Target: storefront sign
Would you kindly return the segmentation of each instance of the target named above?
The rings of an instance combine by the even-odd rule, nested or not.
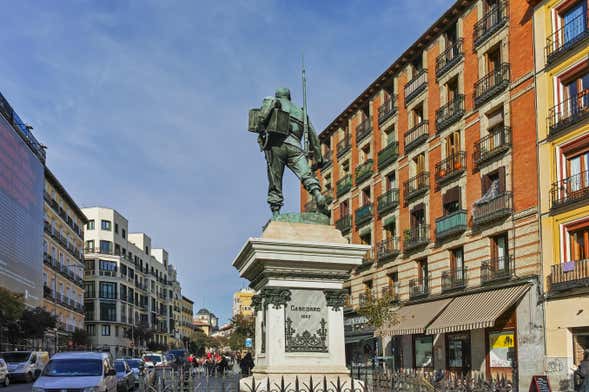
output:
[[[489,334],[489,343],[490,351],[489,355],[490,359],[490,366],[500,368],[508,368],[512,367],[515,353],[515,337],[513,331],[504,331],[500,332],[494,332]]]
[[[327,352],[327,335],[328,331],[327,318],[327,306],[325,296],[322,290],[299,290],[291,289],[291,296],[290,300],[285,307],[285,324],[286,352]]]

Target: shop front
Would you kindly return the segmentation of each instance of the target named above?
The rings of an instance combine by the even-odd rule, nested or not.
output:
[[[375,359],[379,354],[379,347],[383,347],[378,344],[379,340],[374,334],[374,329],[368,324],[368,320],[363,316],[354,313],[346,316],[344,320],[345,341],[346,363],[349,368],[368,367],[373,367]]]

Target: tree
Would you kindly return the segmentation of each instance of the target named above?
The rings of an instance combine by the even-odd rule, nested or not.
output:
[[[11,291],[6,288],[0,287],[0,325],[4,325],[17,320],[20,319],[25,308],[24,299],[22,294],[18,294]]]
[[[76,328],[72,334],[71,338],[74,346],[79,347],[85,347],[89,346],[90,342],[89,336],[86,330],[82,329]]]
[[[368,323],[378,330],[387,324],[396,323],[397,321],[397,309],[393,308],[392,304],[394,303],[395,297],[392,293],[387,291],[380,298],[372,295],[367,295],[366,300],[359,308],[357,312],[368,320]]]
[[[42,308],[38,307],[37,308],[23,311],[21,319],[21,330],[25,337],[29,338],[38,339],[43,338],[47,330],[51,328],[55,328],[57,319],[56,317]]]
[[[198,356],[204,355],[206,348],[210,346],[211,338],[204,333],[201,328],[197,328],[192,334],[190,338],[190,342],[189,347],[190,351]]]
[[[253,316],[246,316],[239,314],[232,318],[231,322],[233,327],[232,332],[229,338],[229,345],[232,350],[240,350],[245,348],[245,342],[246,338],[253,338],[255,334],[255,320]]]

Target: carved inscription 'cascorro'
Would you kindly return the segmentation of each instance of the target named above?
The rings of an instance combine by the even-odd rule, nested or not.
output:
[[[285,309],[285,348],[286,352],[328,352],[327,335],[328,331],[327,320],[327,306],[324,293],[320,290],[297,290],[291,289],[291,298]]]

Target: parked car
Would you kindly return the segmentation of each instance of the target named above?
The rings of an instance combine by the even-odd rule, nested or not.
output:
[[[6,363],[1,357],[0,360],[0,385],[7,387],[10,383],[8,368]]]
[[[114,361],[115,368],[117,375],[117,390],[121,392],[129,392],[134,388],[135,384],[135,380],[131,369],[125,360],[119,359]]]
[[[142,357],[146,364],[150,363],[155,367],[163,367],[168,366],[167,361],[163,355],[162,354],[154,353],[146,353]]]
[[[128,365],[133,373],[134,382],[136,387],[138,387],[142,378],[145,383],[149,383],[149,376],[147,372],[152,373],[146,370],[145,364],[143,360],[138,358],[124,359]]]
[[[174,357],[174,361],[176,366],[182,367],[187,365],[188,363],[187,361],[188,355],[187,351],[183,349],[179,349],[175,350],[169,350],[166,355],[173,355]]]
[[[33,385],[32,392],[46,392],[49,390],[74,390],[100,392],[117,392],[117,374],[110,353],[104,352],[64,352],[60,353],[56,353],[51,359],[40,376]]]
[[[38,351],[14,351],[10,352],[4,352],[0,353],[0,357],[4,359],[8,367],[9,376],[11,380],[23,380],[27,382],[32,382],[40,375],[49,360],[49,356],[48,352]]]

